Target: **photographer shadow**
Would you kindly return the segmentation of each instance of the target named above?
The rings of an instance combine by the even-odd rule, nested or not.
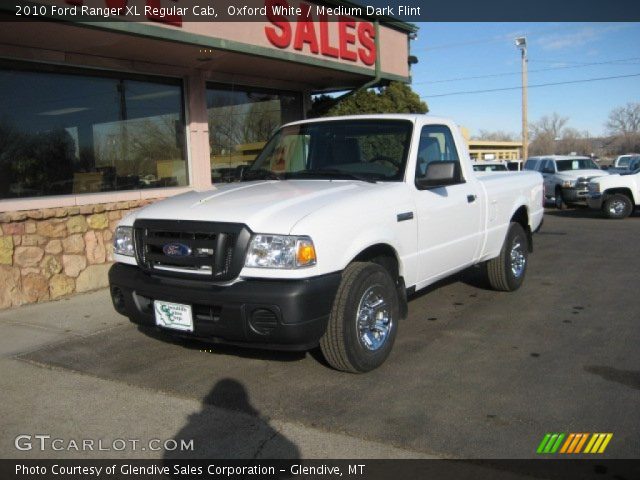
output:
[[[248,393],[243,385],[235,379],[225,378],[218,381],[202,401],[201,410],[190,415],[187,422],[173,437],[178,447],[172,451],[165,451],[163,456],[166,466],[181,460],[212,459],[238,460],[271,459],[300,459],[300,453],[297,446],[270,425],[270,419],[264,416],[251,405]],[[179,445],[189,445],[190,441],[194,448],[182,450]]]

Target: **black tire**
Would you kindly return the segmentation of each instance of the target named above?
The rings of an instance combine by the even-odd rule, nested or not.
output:
[[[626,195],[618,193],[618,194],[609,195],[603,203],[602,210],[606,217],[612,219],[623,219],[627,217],[632,213],[634,206],[630,198]]]
[[[555,192],[555,196],[554,203],[556,209],[560,210],[564,210],[567,206],[565,202],[563,197],[561,188],[556,188]]]
[[[359,262],[354,262],[345,269],[333,305],[326,331],[320,342],[321,351],[329,364],[337,370],[354,373],[363,373],[379,367],[389,356],[396,336],[400,314],[398,294],[393,280],[387,270],[378,264]],[[363,322],[358,323],[358,311],[362,308],[366,310],[369,306],[372,299],[378,301],[382,298],[385,307],[378,307],[367,317],[363,316]],[[366,341],[371,339],[375,342],[367,346]],[[373,326],[371,323],[374,318],[378,319]],[[381,338],[381,343],[376,345]]]
[[[525,277],[528,264],[529,243],[527,235],[523,227],[519,223],[511,222],[505,241],[498,257],[487,261],[486,265],[488,280],[492,288],[499,291],[516,291],[522,284]],[[515,255],[511,254],[515,251]]]

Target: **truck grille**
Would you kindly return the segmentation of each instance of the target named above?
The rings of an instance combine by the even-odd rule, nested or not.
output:
[[[578,189],[582,189],[586,190],[591,179],[596,177],[579,177],[576,182],[576,188]]]
[[[220,281],[226,281],[236,278],[242,269],[251,234],[250,230],[242,224],[176,220],[149,220],[139,219],[134,222],[134,244],[137,263],[145,271],[160,275]]]

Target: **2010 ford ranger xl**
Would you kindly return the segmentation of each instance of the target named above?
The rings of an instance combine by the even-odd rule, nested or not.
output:
[[[307,350],[319,345],[329,364],[342,371],[365,372],[380,366],[390,354],[401,320],[407,315],[407,295],[469,266],[484,263],[491,287],[504,291],[518,290],[524,279],[532,246],[532,233],[540,227],[543,215],[543,181],[538,172],[497,173],[476,177],[462,136],[453,121],[429,116],[396,114],[340,117],[297,122],[282,126],[251,165],[241,172],[239,182],[215,186],[206,192],[190,192],[147,206],[122,220],[115,234],[115,263],[108,274],[114,308],[136,324],[154,326],[168,333],[256,347]]]

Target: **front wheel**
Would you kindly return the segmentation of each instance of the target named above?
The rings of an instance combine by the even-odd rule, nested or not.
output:
[[[488,279],[492,288],[499,291],[515,291],[522,285],[526,272],[528,264],[529,243],[527,235],[523,227],[518,223],[512,222],[510,226],[499,256],[488,261],[486,265]]]
[[[615,194],[607,197],[603,204],[603,212],[607,218],[616,219],[622,219],[627,217],[633,212],[633,204],[627,195],[621,194]]]
[[[566,204],[563,197],[562,190],[558,187],[555,192],[555,198],[554,202],[556,209],[561,210],[566,208]]]
[[[400,314],[398,294],[393,280],[387,270],[378,264],[359,262],[354,262],[345,269],[332,309],[326,332],[320,341],[320,347],[325,358],[332,367],[338,370],[355,373],[363,373],[379,367],[389,356],[396,336]]]

